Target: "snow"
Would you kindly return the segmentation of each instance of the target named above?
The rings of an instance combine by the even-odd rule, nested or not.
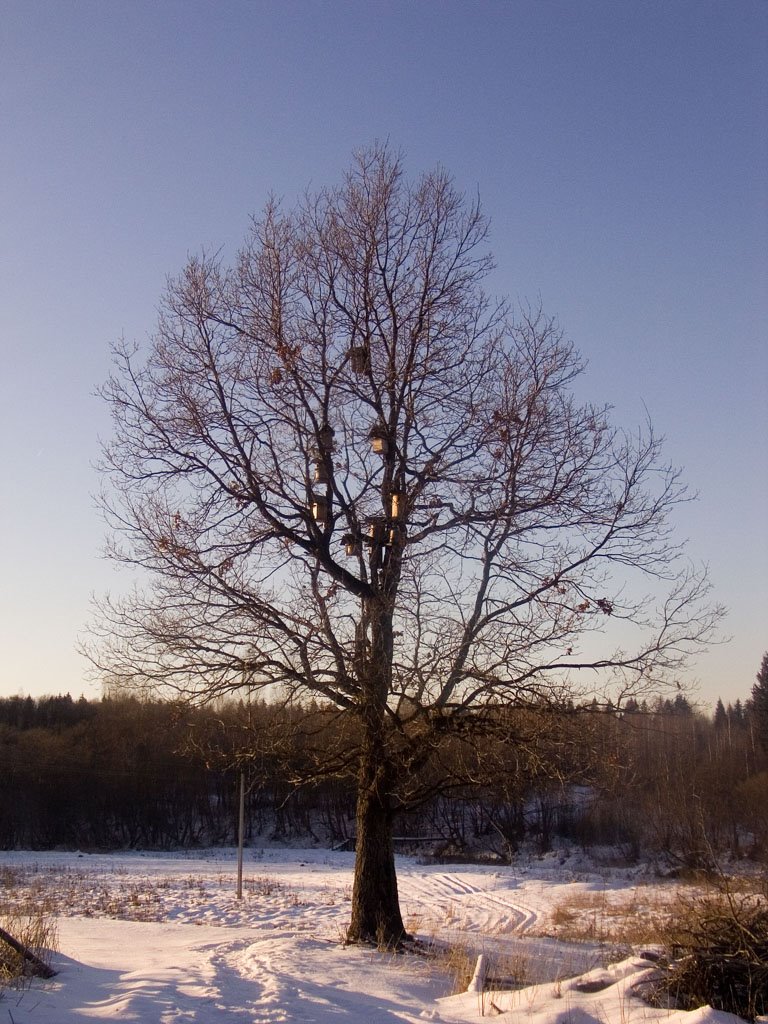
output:
[[[0,875],[9,880],[1,897],[12,902],[32,893],[58,918],[59,950],[52,960],[58,974],[49,981],[35,980],[0,994],[0,1022],[11,1024],[69,1024],[74,1021],[130,1021],[139,1024],[216,1024],[227,1021],[255,1024],[389,1024],[430,1021],[464,1024],[488,1017],[528,1024],[668,1024],[728,1024],[739,1019],[705,1008],[689,1013],[652,1008],[635,991],[656,970],[650,960],[634,955],[609,966],[598,946],[561,944],[542,936],[552,906],[576,892],[600,889],[606,896],[635,884],[624,872],[613,877],[552,860],[511,867],[422,865],[409,858],[398,858],[401,904],[406,924],[431,951],[463,946],[473,967],[476,956],[485,954],[492,977],[495,963],[524,965],[526,988],[452,993],[454,983],[444,955],[396,954],[342,945],[351,894],[353,855],[326,850],[246,850],[243,900],[235,898],[235,851],[206,851],[192,855],[96,854],[8,852],[0,854]]]

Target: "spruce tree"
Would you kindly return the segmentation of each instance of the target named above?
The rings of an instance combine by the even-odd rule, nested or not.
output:
[[[756,735],[763,748],[768,752],[768,651],[763,656],[760,668],[756,676],[756,682],[752,689],[752,710]]]

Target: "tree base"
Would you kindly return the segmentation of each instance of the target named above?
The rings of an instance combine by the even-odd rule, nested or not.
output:
[[[386,935],[382,932],[375,936],[355,936],[349,928],[344,940],[344,946],[351,945],[364,946],[384,952],[406,953],[420,951],[422,947],[418,940],[410,934],[404,931],[397,935]]]

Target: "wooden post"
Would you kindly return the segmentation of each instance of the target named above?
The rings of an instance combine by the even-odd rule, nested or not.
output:
[[[486,955],[482,954],[478,956],[473,976],[467,989],[467,993],[477,992],[482,993],[484,989],[488,970],[488,963]]]
[[[240,775],[239,810],[238,837],[237,870],[237,899],[242,899],[243,862],[244,828],[245,786],[245,778],[244,771],[241,770]]]

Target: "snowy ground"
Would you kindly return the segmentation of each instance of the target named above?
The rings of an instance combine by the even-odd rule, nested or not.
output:
[[[581,893],[602,892],[605,902],[618,893],[650,900],[664,896],[624,873],[608,874],[553,860],[512,867],[424,866],[404,857],[398,863],[401,903],[407,927],[429,946],[465,947],[474,956],[484,953],[504,980],[502,990],[451,994],[456,976],[442,957],[399,955],[342,946],[352,884],[352,854],[323,851],[247,850],[243,900],[235,899],[235,851],[191,855],[0,853],[0,901],[20,900],[31,891],[58,917],[59,951],[54,957],[55,979],[0,993],[0,1024],[69,1024],[74,1021],[131,1021],[140,1024],[217,1024],[228,1021],[252,1024],[390,1024],[430,1020],[464,1024],[489,1016],[526,1024],[655,1024],[727,1024],[738,1019],[706,1009],[687,1014],[650,1008],[633,990],[654,970],[650,962],[634,955],[608,967],[604,952],[594,945],[566,945],[541,936],[552,931],[551,909]],[[514,979],[526,987],[510,989]]]

